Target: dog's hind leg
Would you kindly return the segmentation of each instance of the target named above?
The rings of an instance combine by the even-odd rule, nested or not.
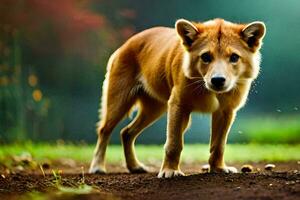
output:
[[[136,139],[143,129],[144,129],[150,125],[163,114],[166,109],[166,105],[154,99],[146,94],[144,94],[138,98],[139,104],[139,111],[137,115],[133,121],[126,127],[121,131],[121,138],[124,150],[124,153],[128,170],[132,173],[143,173],[147,172],[147,168],[143,164],[139,162],[136,156],[134,147],[134,143]]]
[[[130,72],[130,68],[126,66],[128,69],[127,73],[120,74],[120,71],[124,68],[123,64],[121,67],[122,62],[118,62],[119,59],[113,60],[114,55],[110,59],[108,66],[108,71],[103,86],[101,113],[101,119],[97,130],[98,138],[92,162],[90,168],[89,173],[106,173],[105,162],[105,155],[107,146],[112,132],[114,128],[123,117],[128,113],[130,109],[136,101],[136,97],[131,94],[135,84],[135,76],[133,72]]]

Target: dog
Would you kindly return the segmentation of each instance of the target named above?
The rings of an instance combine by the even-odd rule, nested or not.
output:
[[[107,71],[103,85],[102,101],[100,119],[98,126],[98,139],[89,173],[105,173],[105,153],[112,131],[119,121],[129,113],[133,107],[138,106],[138,112],[134,120],[121,131],[121,139],[128,170],[132,173],[143,173],[150,170],[138,160],[135,153],[134,144],[139,134],[167,111],[167,139],[164,147],[165,154],[158,178],[167,178],[184,175],[179,166],[180,160],[180,155],[184,145],[184,133],[189,124],[192,112],[211,113],[211,131],[210,144],[209,171],[216,173],[235,173],[238,169],[226,165],[224,161],[224,151],[229,131],[237,112],[245,103],[252,83],[259,74],[261,56],[259,51],[262,45],[262,40],[266,32],[266,28],[263,22],[258,21],[247,24],[236,24],[220,19],[216,19],[200,23],[193,22],[183,19],[176,20],[175,28],[161,27],[150,28],[135,35],[129,39],[118,49],[112,54],[108,62]]]

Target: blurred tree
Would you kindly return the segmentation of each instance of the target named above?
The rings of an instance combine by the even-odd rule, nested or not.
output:
[[[201,21],[218,17],[237,22],[248,22],[256,20],[263,20],[267,26],[267,33],[262,50],[263,58],[261,74],[252,89],[249,102],[239,116],[253,114],[266,114],[275,118],[284,115],[299,115],[300,89],[298,74],[300,62],[298,58],[300,43],[299,7],[300,2],[296,0],[288,0],[283,3],[279,0],[249,1],[229,0],[231,1],[211,0],[199,1],[195,0],[185,1],[173,0],[167,1],[111,0],[1,0],[0,7],[0,137],[6,140],[25,139],[48,140],[61,138],[68,140],[81,140],[94,141],[96,137],[94,133],[101,90],[101,84],[104,77],[106,65],[109,55],[134,33],[155,26],[166,26],[173,27],[176,19],[185,18],[196,21]],[[207,118],[204,120],[195,122],[186,137],[187,141],[208,141],[209,122]],[[151,143],[165,140],[163,134],[152,135],[158,127],[165,127],[165,121],[159,121],[153,129],[147,129],[141,138],[145,142]],[[236,134],[234,140],[242,141],[247,137],[242,134]],[[117,133],[113,138],[113,142],[117,141],[119,137]],[[294,132],[300,129],[295,125]],[[242,127],[235,127],[243,132]],[[114,131],[119,132],[121,126]]]
[[[77,130],[72,130],[74,118],[69,122],[69,118],[65,117],[72,113],[71,109],[78,110],[79,115],[86,112],[80,108],[82,103],[72,106],[72,101],[78,97],[85,105],[90,93],[100,92],[99,80],[105,69],[105,61],[112,49],[116,47],[123,39],[128,37],[134,32],[132,26],[121,23],[114,27],[106,16],[102,14],[100,10],[91,10],[91,5],[101,5],[101,7],[109,7],[110,3],[100,1],[80,0],[63,0],[59,1],[39,0],[2,0],[0,6],[0,51],[1,55],[0,66],[1,74],[0,78],[1,92],[0,130],[2,138],[10,140],[28,138],[35,139],[59,137],[68,137],[68,132]],[[114,11],[116,15],[130,18],[134,17],[134,12],[129,10]],[[92,81],[99,83],[90,89],[88,87]],[[89,122],[92,130],[95,122]],[[12,134],[12,129],[16,129],[17,134]],[[12,80],[16,83],[11,87]],[[82,93],[86,97],[81,97]]]

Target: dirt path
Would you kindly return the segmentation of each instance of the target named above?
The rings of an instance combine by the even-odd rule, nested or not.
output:
[[[271,199],[300,199],[300,173],[299,164],[294,163],[277,163],[276,172],[268,172],[261,170],[260,172],[245,174],[242,173],[222,175],[222,174],[195,173],[196,165],[185,165],[183,169],[190,169],[187,176],[170,179],[160,179],[156,178],[156,173],[144,174],[112,173],[105,175],[98,175],[84,174],[84,180],[85,184],[93,186],[93,190],[86,194],[76,194],[76,192],[70,193],[60,193],[54,183],[56,178],[53,175],[49,174],[44,177],[42,174],[34,174],[26,172],[7,175],[4,177],[0,176],[0,199],[19,199],[20,195],[28,194],[28,192],[37,191],[47,194],[46,199],[147,199],[151,200],[168,199],[232,199],[262,199],[266,200]],[[61,185],[66,186],[76,187],[82,182],[83,178],[81,174],[70,174],[66,173],[61,175],[60,182]],[[257,164],[256,166],[260,167],[263,165]]]

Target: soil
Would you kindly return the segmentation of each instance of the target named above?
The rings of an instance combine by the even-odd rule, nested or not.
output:
[[[277,167],[272,171],[263,170],[266,163],[250,163],[254,168],[254,172],[250,173],[224,174],[213,174],[201,172],[201,165],[191,164],[183,164],[182,169],[187,176],[168,179],[157,179],[158,166],[152,166],[156,173],[140,174],[130,174],[122,167],[113,165],[109,166],[109,173],[104,175],[83,174],[80,165],[73,166],[72,168],[53,164],[46,172],[45,177],[41,172],[26,170],[19,172],[13,172],[1,171],[0,182],[0,199],[32,199],[36,195],[42,195],[43,199],[105,199],[147,199],[151,200],[168,199],[220,199],[224,200],[229,199],[261,199],[265,200],[274,199],[300,199],[300,162],[293,161],[285,163],[274,163]],[[84,182],[87,185],[92,186],[92,190],[87,193],[75,191],[70,193],[60,191],[55,183],[57,179],[51,172],[51,167],[58,169],[57,167],[63,170],[59,179],[60,185],[75,188],[79,186]],[[241,163],[235,163],[235,167],[241,167]],[[84,164],[85,170],[88,166]]]

